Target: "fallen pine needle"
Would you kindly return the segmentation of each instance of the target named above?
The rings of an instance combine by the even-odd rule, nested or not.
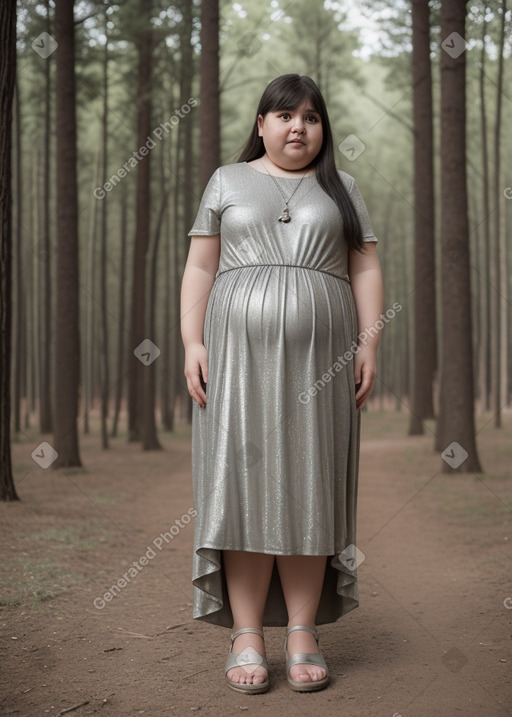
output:
[[[89,704],[89,700],[83,702],[72,707],[61,710],[56,717],[60,717],[60,716],[75,710],[79,708],[88,704]]]
[[[126,633],[125,634],[140,638],[147,639],[153,639],[153,637],[124,630],[124,628],[120,627],[117,628],[122,631]]]

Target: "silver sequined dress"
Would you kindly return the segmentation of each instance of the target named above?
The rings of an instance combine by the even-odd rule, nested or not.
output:
[[[222,550],[237,550],[282,555],[329,555],[316,624],[332,622],[358,605],[356,534],[356,513],[360,424],[360,415],[355,402],[354,359],[358,331],[356,310],[348,275],[348,251],[337,206],[321,188],[315,176],[301,178],[275,177],[287,198],[297,189],[289,204],[291,222],[277,222],[285,203],[272,178],[244,162],[221,166],[213,174],[205,190],[190,236],[221,234],[221,257],[205,314],[204,343],[208,351],[207,408],[193,402],[192,467],[196,515],[193,560],[194,618],[231,628],[233,623],[222,560]],[[288,617],[275,563],[263,623],[266,627],[287,625]],[[376,241],[362,196],[352,176],[339,172],[358,213],[365,241]]]

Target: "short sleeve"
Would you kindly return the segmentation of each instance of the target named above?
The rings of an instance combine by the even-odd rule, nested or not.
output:
[[[363,242],[378,242],[378,240],[375,236],[372,228],[369,215],[364,201],[360,191],[354,179],[349,192],[360,222],[363,238]]]
[[[211,177],[204,191],[196,217],[191,230],[188,232],[188,236],[214,236],[220,234],[221,212],[221,185],[220,168],[217,168]]]

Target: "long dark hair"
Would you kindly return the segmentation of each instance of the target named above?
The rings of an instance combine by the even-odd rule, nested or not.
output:
[[[324,99],[316,83],[309,77],[296,74],[287,74],[275,78],[264,91],[257,108],[256,119],[248,140],[237,162],[248,162],[263,156],[265,152],[263,138],[258,135],[258,114],[264,116],[269,112],[276,112],[282,110],[294,110],[306,99],[310,100],[314,110],[320,114],[323,133],[323,140],[321,148],[315,160],[315,169],[318,182],[324,191],[331,197],[338,207],[343,220],[344,236],[349,247],[361,251],[363,246],[363,238],[359,220],[350,196],[341,179],[335,165],[332,132]]]

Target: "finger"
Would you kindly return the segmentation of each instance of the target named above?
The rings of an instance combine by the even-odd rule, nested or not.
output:
[[[356,393],[356,404],[358,409],[363,407],[370,395],[372,391],[374,383],[375,376],[371,373],[363,372],[363,378],[360,386]]]
[[[199,375],[195,375],[189,379],[189,392],[193,399],[201,406],[206,405],[206,394],[201,384]]]
[[[206,401],[199,396],[198,393],[193,390],[190,393],[190,394],[193,400],[197,403],[199,407],[204,408],[205,408],[206,404]]]
[[[202,376],[205,384],[206,383],[208,382],[208,364],[206,360],[205,362],[201,363],[200,365]]]

